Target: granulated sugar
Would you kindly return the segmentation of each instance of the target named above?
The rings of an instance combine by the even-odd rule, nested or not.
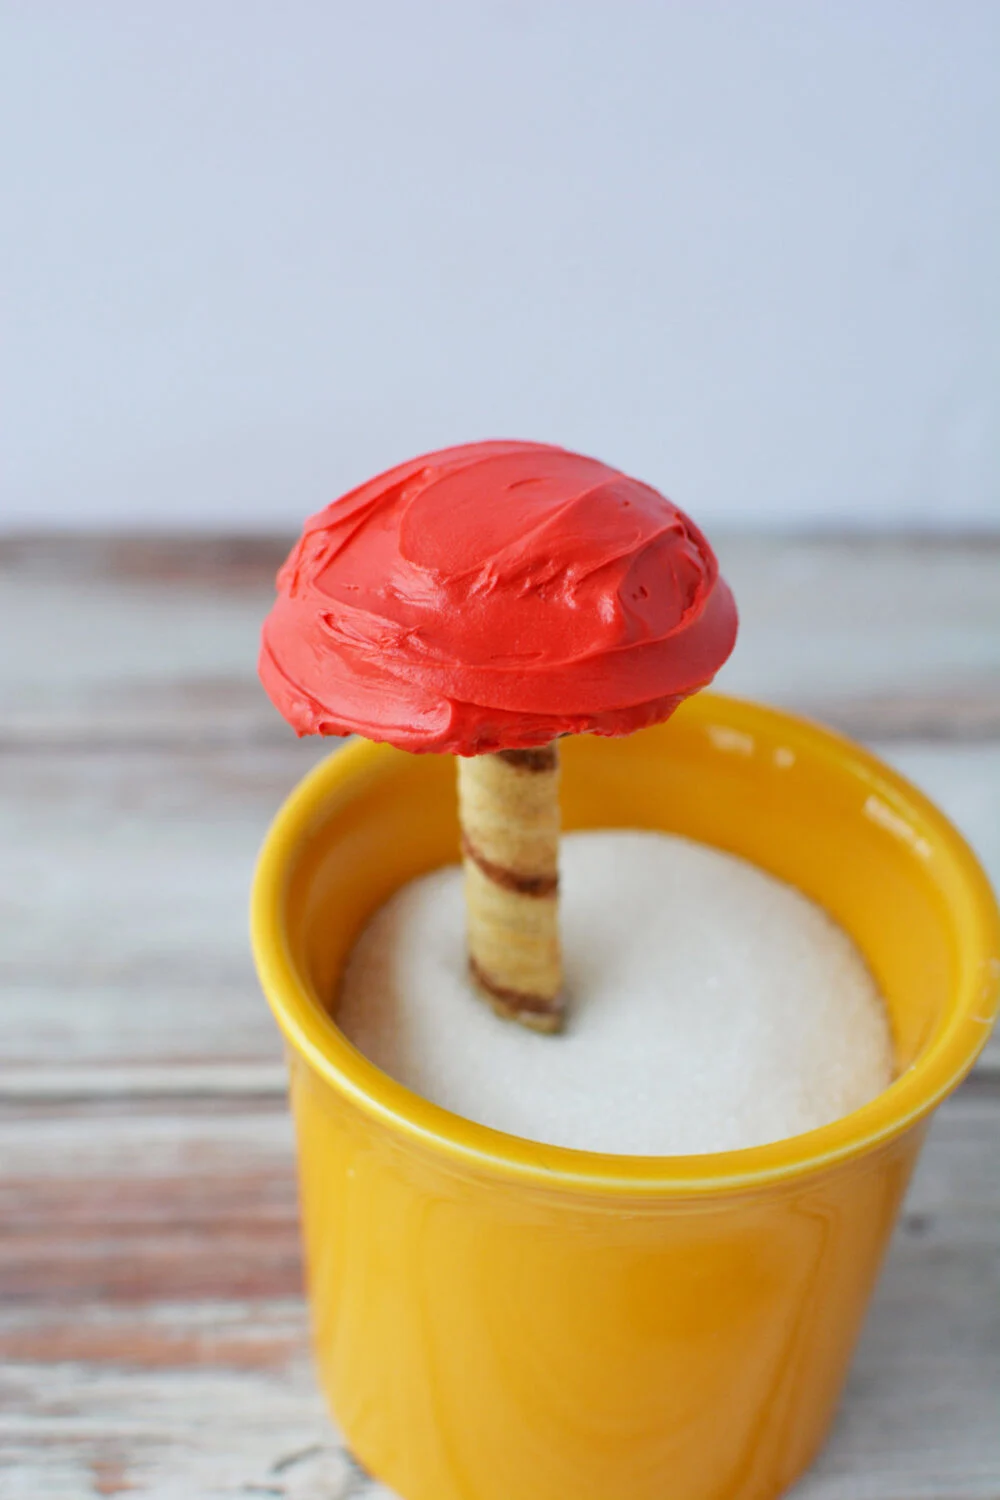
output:
[[[853,942],[820,909],[796,891],[736,857],[683,839],[652,832],[598,831],[567,835],[561,846],[562,922],[569,1014],[565,1033],[549,1038],[497,1018],[474,989],[466,971],[462,875],[457,866],[439,870],[402,888],[373,918],[349,958],[337,1018],[346,1035],[377,1065],[418,1093],[469,1119],[538,1141],[612,1153],[653,1154],[701,1153],[767,1143],[826,1124],[870,1100],[891,1081],[892,1053],[886,1014],[875,985]]]

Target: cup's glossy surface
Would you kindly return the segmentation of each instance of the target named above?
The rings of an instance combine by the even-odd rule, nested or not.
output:
[[[341,965],[365,917],[403,881],[458,857],[453,764],[354,742],[320,765],[289,798],[268,835],[255,881],[252,924],[257,970],[289,1044],[309,1288],[321,1378],[348,1442],[365,1465],[408,1500],[761,1500],[779,1495],[807,1465],[825,1436],[897,1210],[934,1106],[959,1082],[985,1041],[997,1004],[1000,946],[996,907],[976,861],[952,827],[921,795],[864,751],[818,728],[767,709],[702,693],[665,725],[625,739],[563,742],[564,826],[652,827],[680,832],[740,854],[812,895],[854,935],[889,1000],[899,1077],[880,1098],[833,1125],[771,1146],[697,1157],[608,1157],[520,1141],[451,1115],[390,1080],[349,1045],[328,1015]]]

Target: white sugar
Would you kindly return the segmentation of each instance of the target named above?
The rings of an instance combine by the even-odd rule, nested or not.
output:
[[[461,870],[441,869],[404,887],[374,916],[349,958],[340,996],[338,1023],[359,1049],[390,1075],[457,1114],[533,1140],[613,1153],[654,1154],[700,1153],[763,1144],[826,1124],[866,1102],[891,1082],[892,1052],[886,1014],[873,980],[850,938],[807,898],[742,860],[677,837],[636,830],[569,834],[561,843],[562,925],[570,1016],[566,1031],[553,1039],[496,1018],[466,977]]]

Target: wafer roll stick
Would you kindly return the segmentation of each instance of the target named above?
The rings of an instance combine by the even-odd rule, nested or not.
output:
[[[497,1013],[544,1032],[558,1031],[563,1021],[562,970],[558,923],[559,766],[556,745],[536,749],[503,751],[458,759],[459,806],[462,835],[470,969]]]

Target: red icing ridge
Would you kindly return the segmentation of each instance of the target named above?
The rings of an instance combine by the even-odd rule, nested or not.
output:
[[[413,460],[372,480],[313,515],[278,576],[278,597],[264,627],[259,673],[272,700],[300,735],[357,733],[407,749],[464,754],[545,744],[560,733],[624,734],[666,718],[683,698],[708,683],[733,649],[737,626],[736,608],[707,541],[689,519],[657,491],[595,460],[548,445],[497,441],[451,448]]]

